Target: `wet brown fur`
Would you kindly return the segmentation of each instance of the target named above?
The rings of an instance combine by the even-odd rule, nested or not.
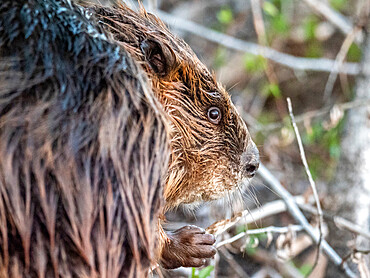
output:
[[[56,1],[31,0],[27,1],[3,1],[0,5],[0,277],[143,277],[147,275],[150,264],[154,264],[154,251],[157,245],[157,234],[152,232],[157,226],[159,209],[163,206],[162,180],[168,164],[169,152],[165,116],[152,91],[145,74],[127,52],[116,44],[92,20],[87,18],[81,10],[68,1]]]
[[[213,200],[232,192],[241,185],[245,174],[242,155],[252,151],[255,147],[250,137],[246,126],[233,105],[228,94],[222,86],[216,82],[215,78],[199,60],[187,44],[181,39],[172,34],[159,18],[142,10],[137,13],[124,6],[113,8],[94,7],[94,11],[99,20],[121,45],[131,53],[137,61],[141,61],[144,68],[152,81],[154,91],[170,118],[171,130],[171,156],[168,174],[166,179],[165,196],[167,208],[172,208],[182,204]],[[146,57],[140,49],[140,43],[145,40],[152,40],[159,43],[169,61],[165,74],[157,75],[146,62]],[[207,117],[207,109],[214,106],[220,108],[222,115],[221,123],[217,124],[211,123]]]
[[[213,200],[229,195],[241,186],[248,175],[248,166],[251,161],[258,168],[258,152],[250,137],[246,126],[233,105],[228,94],[222,86],[216,82],[215,78],[199,60],[187,44],[181,39],[172,34],[162,22],[155,16],[148,13],[143,9],[139,12],[135,12],[123,5],[115,8],[94,7],[93,12],[100,22],[113,37],[139,61],[152,81],[154,93],[163,106],[170,120],[170,140],[171,154],[164,192],[166,202],[164,212],[169,209],[174,208],[182,204],[191,204]],[[165,268],[175,268],[181,266],[202,266],[205,262],[204,258],[211,258],[216,252],[213,246],[214,238],[204,234],[204,230],[191,226],[186,226],[174,232],[165,233],[159,224],[161,244],[160,256],[159,260]],[[212,106],[221,109],[221,121],[216,124],[211,122],[206,113]],[[154,54],[148,53],[142,47],[148,44],[157,45],[153,50]]]

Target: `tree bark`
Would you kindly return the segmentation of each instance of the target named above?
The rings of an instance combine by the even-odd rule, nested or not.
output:
[[[342,216],[359,225],[364,229],[370,231],[370,106],[365,106],[360,108],[354,109],[349,111],[347,117],[341,143],[341,157],[338,166],[335,178],[330,187],[329,205],[331,210],[335,211],[337,215]],[[370,100],[370,36],[367,34],[363,48],[362,68],[361,75],[357,76],[354,100]],[[332,225],[330,235],[331,243],[341,256],[345,256],[352,250],[348,245],[349,241],[355,237],[349,232],[340,230],[339,228]],[[362,250],[370,249],[370,244],[369,240],[359,236],[352,246]],[[335,277],[332,268],[330,268],[327,277]],[[367,265],[370,265],[369,256],[367,256]]]

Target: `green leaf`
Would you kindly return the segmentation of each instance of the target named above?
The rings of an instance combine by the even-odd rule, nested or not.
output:
[[[276,6],[270,2],[267,2],[267,1],[263,3],[263,9],[266,14],[271,16],[273,17],[278,15],[279,13],[278,7],[277,9]]]
[[[227,7],[228,8],[222,8],[217,14],[217,18],[220,23],[225,24],[230,24],[232,22],[233,18],[233,14],[231,9]]]
[[[237,234],[247,231],[248,227],[245,225],[239,225],[237,226],[236,227],[236,234]]]
[[[277,98],[281,97],[281,92],[279,86],[276,84],[269,84],[269,90],[274,97]]]
[[[340,145],[338,144],[332,144],[334,145],[330,145],[329,150],[330,157],[335,159],[339,159],[341,151]]]
[[[285,15],[281,14],[278,14],[280,15],[274,17],[272,20],[272,29],[276,32],[282,34],[287,34],[289,30],[289,25]]]
[[[345,9],[347,5],[347,0],[330,0],[330,5],[335,9],[339,11],[341,11]]]
[[[192,267],[192,271],[190,277],[191,278],[199,278],[197,274],[196,276],[196,268],[194,267]]]
[[[311,127],[311,133],[307,133],[302,137],[304,138],[303,143],[309,145],[313,144],[316,142],[321,141],[322,138],[324,134],[324,130],[321,122],[315,122]]]
[[[306,40],[311,40],[315,39],[315,32],[318,25],[319,21],[316,16],[308,16],[304,21],[303,25],[304,29],[305,37]]]
[[[275,84],[272,83],[265,85],[262,90],[262,91],[265,95],[270,96],[270,95],[276,98],[280,98],[281,96],[281,91],[278,85],[279,84]]]
[[[360,62],[362,56],[362,52],[360,48],[359,48],[357,44],[353,43],[350,47],[347,54],[347,60],[351,62]]]
[[[312,266],[308,264],[305,264],[303,265],[298,269],[301,274],[305,277],[309,274],[312,268]]]
[[[305,56],[311,58],[318,58],[323,56],[323,50],[321,44],[317,41],[311,41],[308,45],[308,46],[305,52]]]
[[[198,276],[200,278],[204,278],[209,277],[211,273],[214,269],[214,266],[210,265],[204,268],[199,271]]]
[[[259,55],[255,55],[247,53],[244,56],[244,63],[245,69],[249,72],[255,73],[257,72],[261,72],[266,68],[267,62],[265,58],[263,56]]]
[[[216,69],[221,67],[225,64],[227,56],[227,53],[226,48],[222,47],[218,47],[218,48],[215,54],[214,62],[214,66]]]
[[[246,251],[248,255],[254,255],[257,251],[257,246],[255,247],[254,245],[256,241],[256,237],[257,239],[259,238],[255,235],[250,235],[249,238],[248,244],[246,246]]]

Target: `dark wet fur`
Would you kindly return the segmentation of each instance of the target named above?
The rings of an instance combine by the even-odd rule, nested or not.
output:
[[[161,179],[167,168],[169,155],[167,134],[163,121],[163,114],[142,71],[124,50],[116,45],[76,7],[66,1],[29,0],[25,1],[2,1],[0,7],[0,277],[95,277],[142,276],[146,274],[150,263],[154,258],[158,213],[163,204]]]

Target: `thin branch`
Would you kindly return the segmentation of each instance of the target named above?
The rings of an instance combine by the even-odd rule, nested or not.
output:
[[[287,100],[289,113],[291,120],[292,125],[295,132],[299,148],[301,159],[305,169],[313,193],[317,208],[317,212],[319,217],[319,234],[320,232],[318,243],[317,242],[318,248],[317,255],[313,266],[310,271],[311,274],[317,265],[320,252],[320,247],[323,236],[322,233],[323,220],[322,211],[316,187],[316,185],[313,179],[307,163],[306,157],[301,138],[298,128],[296,124],[292,108],[291,100],[288,96]]]
[[[260,45],[267,45],[267,41],[264,23],[263,21],[263,17],[261,9],[260,1],[258,0],[251,0],[251,5],[253,17],[254,27],[257,35],[258,41]]]
[[[173,16],[165,12],[158,10],[157,13],[160,18],[175,29],[182,30],[206,39],[231,49],[256,55],[260,55],[275,62],[293,69],[300,70],[331,72],[331,71],[335,64],[335,61],[327,58],[308,58],[298,57],[280,52],[271,48],[263,46],[253,43],[244,41],[233,37],[202,26],[194,22],[178,17]],[[360,65],[357,63],[344,63],[340,70],[341,73],[345,73],[349,75],[357,75],[360,71]]]
[[[263,181],[279,194],[286,204],[289,212],[300,225],[302,225],[307,234],[312,238],[315,243],[318,243],[319,239],[319,235],[309,223],[302,213],[299,209],[293,197],[280,183],[263,164],[260,164],[258,174],[263,180]],[[322,240],[321,245],[322,249],[328,257],[338,268],[342,269],[345,274],[349,277],[357,277],[348,266],[345,262],[342,266],[342,259],[325,240]]]
[[[358,269],[360,273],[360,277],[362,278],[366,278],[370,277],[370,272],[368,266],[367,266],[365,261],[363,255],[367,255],[370,254],[370,250],[359,250],[355,248],[355,249],[351,251],[348,255],[343,258],[343,263],[347,261],[351,258],[353,262],[357,264],[358,265]]]
[[[351,33],[354,28],[353,24],[344,16],[331,8],[323,1],[317,0],[304,0],[309,7],[315,12],[326,18],[328,20],[340,30],[343,34],[348,35]],[[363,38],[362,34],[357,32],[356,37],[356,42],[358,43],[362,42]]]
[[[223,233],[231,227],[237,225],[247,225],[258,221],[265,218],[287,211],[286,203],[282,200],[276,200],[267,203],[258,208],[251,211],[246,209],[234,217],[230,219],[218,221],[207,228],[207,232],[215,235],[219,235]],[[327,212],[323,211],[323,216],[325,220],[332,221],[339,227],[345,229],[351,232],[364,237],[370,239],[370,232],[364,229],[358,225],[342,217],[331,214]],[[298,207],[305,211],[317,216],[317,208],[311,205],[306,203],[304,196],[294,196],[293,198]],[[176,228],[180,227],[184,225],[184,223],[176,224]],[[219,227],[216,232],[215,226]]]
[[[365,231],[363,228],[358,225],[351,222],[341,217],[337,216],[336,215],[333,219],[336,226],[346,229],[354,233],[362,236],[366,238],[370,239],[370,233],[369,231]]]
[[[267,203],[260,207],[251,211],[247,209],[241,212],[237,213],[234,217],[230,219],[226,219],[218,221],[209,226],[206,230],[206,232],[212,234],[216,236],[221,234],[238,223],[241,225],[246,225],[252,223],[256,223],[257,221],[270,216],[284,212],[287,210],[286,205],[282,200],[277,200]],[[299,204],[303,204],[305,199],[301,196],[297,196],[293,199]]]
[[[298,269],[291,265],[292,264],[282,262],[276,255],[271,255],[267,250],[261,249],[257,249],[255,253],[252,256],[253,260],[265,266],[269,266],[276,270],[280,276],[281,277],[285,277],[302,278],[303,276],[299,271]]]
[[[251,211],[247,209],[238,213],[230,219],[224,219],[216,222],[211,225],[207,228],[206,227],[206,232],[217,236],[224,233],[224,232],[237,224],[242,225],[247,225],[253,223],[255,223],[260,220],[283,212],[287,211],[286,203],[282,200],[276,200],[267,203]],[[293,198],[296,204],[300,206],[305,204],[305,198],[302,196],[294,196]],[[316,209],[314,213],[317,213]],[[183,225],[177,225],[178,227]]]
[[[238,263],[226,249],[220,249],[219,252],[224,256],[226,260],[235,272],[235,273],[239,275],[239,277],[243,277],[248,278],[250,277]]]
[[[347,55],[349,49],[357,35],[361,30],[361,28],[357,27],[355,27],[347,36],[344,41],[336,57],[335,61],[335,65],[329,75],[328,80],[325,87],[324,94],[324,100],[328,99],[332,93],[332,91],[340,69]]]
[[[282,234],[283,233],[287,233],[293,231],[297,232],[303,230],[303,227],[299,225],[290,225],[292,226],[284,227],[279,227],[271,226],[263,228],[258,229],[254,229],[243,232],[240,233],[230,238],[220,242],[215,245],[217,249],[224,245],[229,244],[236,241],[241,238],[248,235],[262,234],[265,233],[278,233]]]
[[[331,215],[327,213],[323,212],[323,218],[334,222],[336,226],[340,228],[345,229],[353,233],[364,237],[370,240],[370,231],[366,230],[362,227],[342,217],[334,215]],[[317,215],[317,209],[312,206],[308,204],[297,202],[297,204],[302,210],[306,211],[315,215]]]
[[[337,104],[333,105],[335,106],[328,106],[321,109],[317,110],[310,111],[295,117],[295,119],[296,123],[300,123],[313,118],[320,117],[321,117],[330,112],[332,109],[337,108],[343,111],[347,110],[366,106],[370,106],[370,100],[368,99],[361,99],[353,101],[339,104]],[[281,128],[285,126],[285,124],[281,122],[277,122],[264,125],[259,124],[255,122],[248,121],[249,124],[255,125],[254,129],[257,131],[270,131]]]
[[[266,46],[268,45],[265,27],[262,14],[261,3],[259,0],[251,0],[251,5],[253,17],[254,27],[256,32],[259,45]],[[264,70],[270,84],[277,84],[279,83],[272,64],[268,62],[265,69]]]

